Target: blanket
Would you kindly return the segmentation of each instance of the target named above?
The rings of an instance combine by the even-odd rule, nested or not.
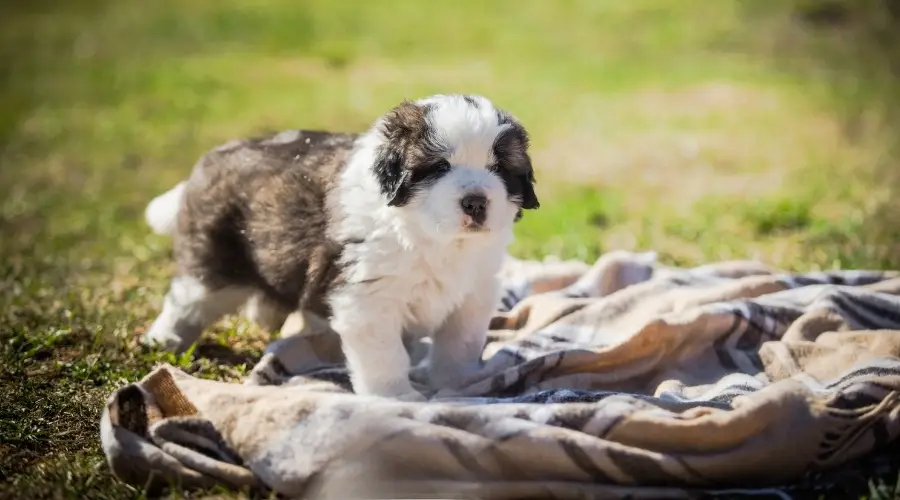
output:
[[[481,369],[455,390],[431,391],[421,380],[421,365],[411,369],[411,377],[429,398],[428,402],[403,402],[351,393],[338,337],[323,320],[301,310],[291,316],[243,384],[203,380],[166,365],[111,395],[101,421],[101,440],[112,472],[132,485],[154,488],[175,484],[185,487],[223,486],[308,498],[695,498],[704,493],[746,488],[769,491],[895,445],[900,425],[900,273],[873,271],[784,272],[752,261],[719,262],[689,269],[659,265],[655,254],[617,251],[603,255],[593,264],[561,260],[530,261],[508,258],[501,273],[505,294],[492,321]],[[427,340],[408,345],[413,361],[422,360],[430,349]]]

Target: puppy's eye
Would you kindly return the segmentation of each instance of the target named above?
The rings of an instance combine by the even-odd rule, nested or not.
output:
[[[520,188],[521,179],[518,176],[514,175],[512,171],[504,165],[498,162],[493,165],[489,168],[490,171],[499,177],[510,192],[517,192]]]
[[[489,166],[488,170],[493,173],[505,180],[510,174],[510,170],[500,163],[498,162]]]
[[[501,164],[501,162],[496,162],[491,165],[488,168],[489,171],[501,175],[507,172],[508,170],[505,165]]]
[[[444,159],[442,159],[425,166],[415,169],[412,174],[411,179],[412,183],[417,183],[429,180],[433,180],[445,174],[450,171],[451,167],[448,161]]]
[[[437,173],[444,173],[448,172],[451,168],[450,164],[446,159],[441,159],[436,162],[431,166],[431,170]]]

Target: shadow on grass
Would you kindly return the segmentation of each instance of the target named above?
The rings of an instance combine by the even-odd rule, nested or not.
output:
[[[201,342],[196,348],[194,352],[195,356],[199,358],[207,359],[218,365],[230,366],[233,367],[241,365],[252,367],[258,362],[261,357],[259,352],[236,349],[230,346],[212,342]]]

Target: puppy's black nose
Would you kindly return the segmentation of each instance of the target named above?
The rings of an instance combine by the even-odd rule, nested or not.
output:
[[[460,202],[463,212],[467,215],[471,216],[474,222],[479,223],[483,223],[486,217],[487,199],[484,195],[478,194],[468,194],[462,198]]]

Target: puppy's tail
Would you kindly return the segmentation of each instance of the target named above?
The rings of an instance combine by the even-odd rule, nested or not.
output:
[[[181,202],[187,181],[182,181],[165,193],[154,198],[148,205],[145,211],[145,219],[155,233],[162,235],[172,235],[174,231]]]

